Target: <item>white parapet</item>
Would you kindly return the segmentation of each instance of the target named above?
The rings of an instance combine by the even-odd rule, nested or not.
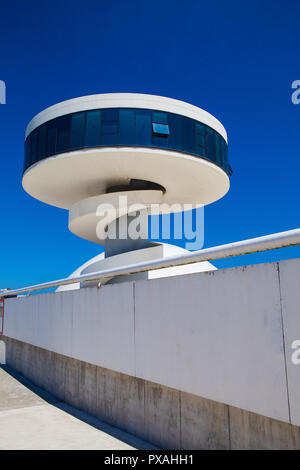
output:
[[[72,291],[6,299],[4,332],[6,336],[73,358],[246,410],[300,426],[299,394],[300,386],[300,366],[292,362],[293,344],[300,339],[300,293],[297,281],[300,275],[300,260],[291,260],[283,262],[264,264],[171,277],[109,285]]]

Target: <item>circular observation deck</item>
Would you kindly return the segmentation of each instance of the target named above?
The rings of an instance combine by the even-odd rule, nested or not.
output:
[[[26,131],[24,171],[22,185],[29,194],[45,203],[70,210],[70,230],[82,237],[96,242],[94,231],[95,212],[100,196],[107,195],[109,201],[114,200],[118,187],[123,194],[132,182],[147,182],[143,192],[131,191],[132,200],[139,193],[138,202],[142,202],[145,193],[146,204],[154,203],[161,206],[161,212],[171,212],[163,205],[188,204],[197,207],[214,202],[226,194],[229,188],[229,178],[231,171],[227,156],[227,134],[221,123],[206,111],[187,103],[159,96],[127,93],[114,93],[81,97],[56,104],[36,115],[29,124]],[[131,189],[142,190],[144,185],[139,188],[134,185]]]

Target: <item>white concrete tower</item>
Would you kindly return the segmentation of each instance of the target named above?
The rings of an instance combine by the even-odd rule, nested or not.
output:
[[[128,236],[129,221],[133,221],[137,213],[131,210],[133,204],[140,204],[144,207],[143,230],[147,230],[147,210],[151,205],[152,215],[154,204],[158,213],[176,211],[174,204],[189,204],[195,208],[214,202],[226,194],[229,188],[231,169],[227,159],[227,134],[221,123],[206,111],[187,103],[173,99],[151,95],[126,93],[114,93],[86,96],[59,103],[46,109],[34,117],[27,127],[26,134],[23,186],[28,193],[41,201],[69,211],[69,230],[82,238],[105,245],[106,257],[102,254],[81,267],[76,273],[84,273],[165,256],[186,250],[169,245],[152,243],[144,238],[133,239]],[[182,268],[171,268],[162,272],[149,272],[149,277],[183,273]],[[192,266],[192,271],[215,269],[208,262]],[[116,227],[122,229],[122,237],[109,237]],[[99,208],[106,208],[105,223],[99,212]]]

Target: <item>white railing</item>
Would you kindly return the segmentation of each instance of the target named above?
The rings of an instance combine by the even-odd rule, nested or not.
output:
[[[293,230],[241,241],[204,249],[186,254],[124,266],[108,269],[71,278],[67,278],[12,290],[4,290],[0,291],[0,297],[22,294],[45,289],[82,282],[95,281],[99,281],[99,286],[102,280],[110,278],[170,267],[177,266],[199,262],[209,261],[248,254],[297,245],[300,245],[300,229]]]

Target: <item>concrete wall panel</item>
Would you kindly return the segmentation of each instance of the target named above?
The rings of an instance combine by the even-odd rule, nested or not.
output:
[[[279,265],[280,281],[282,301],[282,309],[284,332],[286,356],[287,373],[287,377],[291,417],[291,423],[300,426],[300,363],[296,364],[292,362],[292,355],[299,350],[296,359],[300,360],[300,291],[299,287],[300,275],[300,259],[281,261]],[[292,345],[297,339],[299,342],[297,348],[293,350]]]
[[[99,289],[95,288],[88,288],[77,291],[73,294],[72,352],[71,356],[77,359],[85,361],[106,368],[122,372],[127,374],[134,375],[134,320],[133,287],[133,283],[123,283],[118,285],[110,285],[104,286]]]
[[[289,421],[281,316],[278,273],[276,263],[266,264],[148,281],[137,282],[135,288],[136,376],[173,388],[285,421]]]
[[[151,382],[145,382],[145,438],[155,444],[160,445],[165,449],[177,449],[181,448],[181,435],[180,412],[180,392]]]
[[[300,428],[295,426],[268,418],[157,384],[70,358],[12,339],[4,337],[7,353],[7,363],[10,367],[18,356],[18,364],[30,375],[34,369],[35,383],[51,391],[53,395],[73,404],[78,408],[143,438],[147,438],[162,448],[177,449],[300,449]]]
[[[226,450],[230,448],[229,417],[229,408],[227,405],[198,397],[197,396],[182,392],[181,397],[181,445],[183,449],[190,450],[196,449],[209,450]]]
[[[33,345],[69,356],[71,356],[72,313],[73,309],[73,297],[71,292],[65,292],[66,295],[58,295],[54,293],[49,293],[41,295],[33,295],[25,297],[6,299],[5,306],[5,320],[6,324],[5,331],[6,335],[16,339]]]
[[[300,432],[299,428],[286,423],[268,418],[236,408],[230,407],[229,413],[230,417],[230,446],[232,450],[287,450],[300,449]]]
[[[290,345],[293,339],[298,339],[300,297],[297,280],[299,273],[299,259],[280,263],[280,272],[277,263],[264,264],[147,281],[127,282],[95,288],[6,299],[4,332],[6,336],[60,355],[161,385],[283,421],[289,422],[288,389],[293,423],[300,424],[300,410],[298,400],[300,366],[294,366],[289,359],[291,352]],[[77,400],[72,379],[80,391],[85,382],[96,378],[77,377],[69,361],[63,378],[61,370],[51,369],[51,358],[49,355],[49,378],[66,393],[70,401]],[[12,366],[34,377],[40,376],[41,361],[35,356],[35,372],[30,365],[32,352],[30,348],[21,354],[16,343],[10,356]],[[108,394],[100,388],[97,398],[90,397],[90,407],[109,417],[109,406],[118,400],[120,385],[116,374],[116,384],[111,383],[109,402],[102,406],[100,393]],[[125,384],[131,397],[135,397],[141,393],[134,382]],[[142,420],[141,416],[128,411],[134,427]],[[284,326],[287,356],[285,360],[282,322]],[[128,410],[132,409],[135,399],[128,401]],[[102,379],[97,374],[97,383]],[[119,411],[126,414],[127,408]]]
[[[100,289],[94,288],[16,298],[6,299],[5,312],[5,334],[10,337],[39,347],[60,354],[128,374],[134,375],[134,320],[133,283],[124,283],[119,285],[108,285]]]

